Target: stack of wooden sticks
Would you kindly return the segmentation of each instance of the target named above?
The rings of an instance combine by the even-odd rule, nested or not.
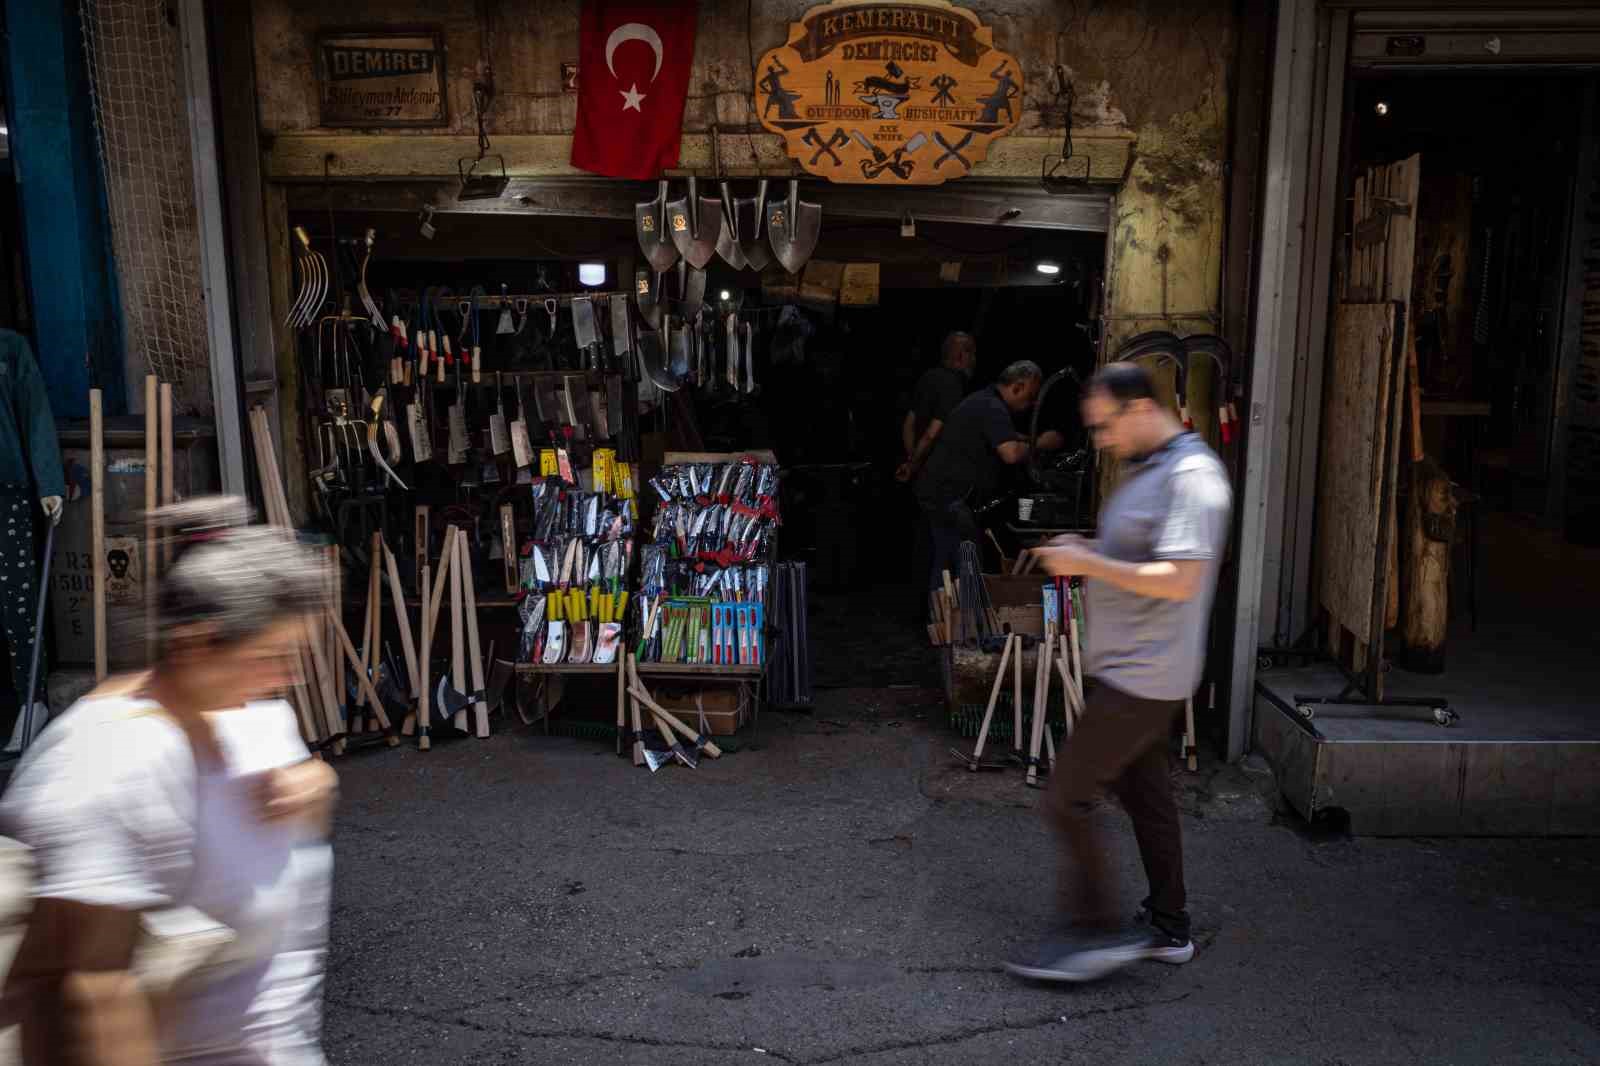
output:
[[[359,704],[376,723],[389,747],[399,743],[368,670],[376,649],[376,597],[369,597],[368,622],[363,632],[364,652],[358,653],[340,617],[339,563],[336,548],[330,548],[326,576],[329,594],[326,607],[317,618],[307,621],[304,647],[300,649],[299,679],[290,694],[306,743],[319,753],[343,754],[348,733],[344,713],[345,674],[340,662],[354,673],[359,693]],[[269,524],[282,528],[288,537],[294,534],[266,410],[258,405],[250,411],[252,439]]]

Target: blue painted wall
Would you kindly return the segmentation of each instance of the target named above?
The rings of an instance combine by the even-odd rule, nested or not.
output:
[[[102,387],[108,414],[126,411],[121,338],[107,209],[99,164],[79,17],[72,0],[5,0],[5,74],[10,146],[22,221],[23,246],[35,326],[36,352],[54,412],[59,417],[87,417],[89,388]]]

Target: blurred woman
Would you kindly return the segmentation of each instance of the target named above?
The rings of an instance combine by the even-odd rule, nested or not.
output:
[[[240,499],[213,498],[167,508],[158,517],[186,534],[159,591],[160,652],[149,673],[110,680],[59,717],[29,750],[0,806],[0,830],[32,848],[37,868],[34,911],[5,991],[23,1018],[24,1061],[127,1066],[180,1062],[212,1066],[320,1064],[315,1028],[331,866],[323,844],[335,794],[334,773],[308,754],[282,693],[297,680],[298,648],[306,618],[325,608],[321,561],[274,529],[233,525],[249,513]],[[161,981],[135,963],[155,956],[182,973]]]

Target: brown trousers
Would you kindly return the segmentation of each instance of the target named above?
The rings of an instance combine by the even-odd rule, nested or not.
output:
[[[1176,936],[1188,936],[1180,822],[1170,777],[1169,739],[1175,718],[1183,707],[1183,702],[1150,700],[1132,696],[1102,682],[1088,695],[1086,711],[1070,738],[1064,741],[1052,774],[1047,810],[1066,850],[1060,885],[1062,916],[1075,924],[1112,927],[1128,918],[1120,911],[1109,878],[1104,848],[1090,816],[1091,802],[1103,788],[1116,795],[1131,819],[1149,884],[1148,905],[1157,924]]]

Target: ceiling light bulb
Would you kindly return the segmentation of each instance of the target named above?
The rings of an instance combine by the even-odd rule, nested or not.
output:
[[[1376,114],[1380,116],[1386,116],[1389,112],[1389,106],[1386,102],[1380,101],[1376,103],[1375,108]]]
[[[1036,271],[1042,274],[1053,276],[1059,274],[1061,270],[1060,265],[1054,262],[1046,260],[1042,260],[1036,263]]]
[[[731,300],[731,291],[724,289],[719,291],[719,300],[725,302]]]
[[[604,263],[580,263],[578,272],[580,284],[587,286],[598,286],[604,284],[606,276],[606,269]]]

